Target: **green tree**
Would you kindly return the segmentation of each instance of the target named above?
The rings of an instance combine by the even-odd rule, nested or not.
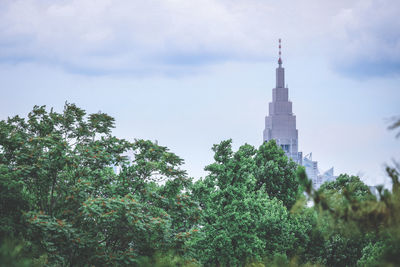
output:
[[[263,188],[268,195],[272,198],[275,197],[283,202],[286,207],[290,209],[295,202],[299,192],[298,183],[296,175],[297,164],[287,157],[282,149],[276,145],[275,140],[271,140],[265,143],[257,150],[254,158],[256,166],[254,170],[254,175],[256,179],[256,190]]]
[[[196,203],[192,201],[188,191],[191,181],[179,166],[184,162],[165,147],[159,146],[149,141],[137,140],[133,143],[112,136],[111,131],[114,126],[114,119],[103,113],[87,114],[73,104],[66,104],[61,114],[36,105],[27,120],[17,116],[0,122],[0,154],[1,190],[7,193],[1,196],[2,211],[6,216],[2,219],[9,224],[4,231],[10,228],[17,232],[22,228],[26,229],[25,238],[34,242],[48,255],[49,263],[56,265],[131,265],[139,262],[139,257],[151,257],[157,252],[174,250],[183,251],[184,242],[191,236],[193,226],[199,215]],[[119,173],[114,172],[113,167],[121,169]],[[21,202],[11,203],[17,197]],[[184,233],[185,238],[178,237]]]
[[[7,238],[19,238],[22,236],[20,234],[24,229],[23,225],[22,214],[23,211],[28,211],[30,207],[29,202],[29,198],[28,194],[24,191],[24,183],[18,180],[14,172],[4,165],[0,165],[0,215],[1,213],[0,222],[0,242]]]
[[[199,181],[194,185],[193,192],[202,210],[201,230],[191,243],[200,261],[206,265],[223,266],[241,266],[248,262],[261,260],[263,256],[279,253],[285,254],[292,249],[296,239],[293,226],[289,217],[289,213],[281,201],[276,198],[270,199],[263,186],[258,190],[256,189],[257,183],[254,173],[258,167],[255,163],[254,156],[258,154],[256,149],[249,145],[242,145],[237,152],[232,152],[231,139],[213,146],[215,162],[205,168],[211,173],[204,179]]]
[[[332,196],[333,194],[344,195],[348,198],[362,201],[363,200],[373,200],[375,199],[374,195],[370,191],[368,186],[362,182],[358,176],[350,176],[346,174],[341,174],[334,181],[323,183],[319,189],[320,194],[328,195]]]
[[[0,139],[1,151],[0,164],[12,170],[19,181],[23,181],[26,190],[32,196],[34,208],[42,211],[51,216],[59,214],[60,210],[64,210],[64,200],[70,194],[69,189],[81,179],[89,179],[94,183],[93,190],[99,190],[102,184],[106,183],[103,173],[111,165],[121,164],[126,158],[120,155],[129,149],[130,145],[127,141],[111,136],[111,130],[114,125],[114,119],[103,113],[92,114],[85,118],[85,112],[72,104],[66,104],[63,113],[59,114],[53,111],[47,112],[44,106],[40,107],[36,105],[26,120],[17,116],[1,122],[1,130]]]
[[[387,167],[387,172],[392,181],[392,188],[391,192],[378,186],[380,196],[377,200],[371,193],[368,188],[359,178],[354,176],[342,175],[335,181],[324,184],[318,191],[312,190],[311,183],[307,179],[303,169],[299,173],[299,178],[308,193],[314,201],[318,220],[317,228],[325,240],[319,262],[329,266],[397,266],[399,262],[397,256],[400,250],[400,241],[399,230],[400,220],[398,215],[400,210],[399,183],[399,166]]]

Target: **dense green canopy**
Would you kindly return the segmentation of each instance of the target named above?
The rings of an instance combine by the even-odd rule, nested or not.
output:
[[[0,122],[0,266],[280,266],[318,265],[323,266],[394,266],[399,264],[400,240],[400,216],[399,166],[387,167],[387,173],[394,183],[391,192],[378,186],[378,200],[358,176],[340,175],[335,181],[323,184],[319,190],[313,189],[302,167],[298,167],[273,141],[261,145],[258,149],[246,143],[234,152],[230,139],[213,146],[214,162],[205,167],[208,176],[193,181],[182,168],[183,160],[164,147],[147,140],[128,141],[113,136],[114,119],[103,113],[88,114],[73,104],[66,104],[61,114],[36,105],[26,118],[16,116]]]

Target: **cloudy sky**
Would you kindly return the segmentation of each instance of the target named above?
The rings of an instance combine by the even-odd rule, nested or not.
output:
[[[384,164],[400,158],[400,140],[395,138],[395,133],[387,130],[390,119],[400,113],[400,2],[396,0],[298,0],[150,0],[142,1],[98,0],[0,0],[0,120],[17,114],[26,115],[35,105],[46,105],[61,111],[65,101],[74,103],[90,112],[103,111],[115,117],[117,127],[114,132],[117,136],[131,140],[138,137],[157,141],[185,159],[189,174],[197,178],[205,175],[204,166],[212,161],[211,145],[232,137],[235,148],[247,142],[257,147],[261,144],[267,105],[271,101],[277,63],[277,40],[282,37],[283,59],[290,96],[297,119],[300,149],[306,154],[312,152],[322,171],[334,165],[336,173],[358,174],[369,184],[384,183]]]

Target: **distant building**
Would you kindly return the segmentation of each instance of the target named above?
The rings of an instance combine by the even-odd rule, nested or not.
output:
[[[318,162],[312,160],[312,153],[308,153],[310,154],[305,155],[303,159],[303,164],[302,164],[305,168],[308,178],[312,180],[313,186],[317,190],[323,183],[333,181],[337,178],[334,174],[334,168],[332,167],[326,171],[325,172],[321,172],[318,167]]]
[[[325,182],[330,182],[336,180],[337,176],[334,175],[334,169],[332,166],[331,168],[321,174],[318,175],[322,178],[320,178],[322,182],[321,184]]]
[[[310,153],[303,157],[303,164],[302,164],[305,168],[306,173],[309,179],[310,179],[314,182],[313,183],[314,188],[318,187],[320,186],[322,182],[319,178],[318,162],[312,160],[312,153]]]
[[[269,115],[265,117],[265,127],[263,137],[265,142],[275,138],[277,144],[285,151],[286,155],[294,160],[297,164],[302,164],[302,153],[298,151],[298,131],[296,128],[296,117],[292,111],[292,103],[288,98],[288,88],[284,86],[285,84],[285,71],[282,67],[281,50],[281,41],[279,38],[279,54],[278,67],[276,70],[276,86],[272,91],[272,102],[269,103]]]
[[[265,118],[265,128],[263,134],[263,139],[265,143],[274,138],[278,146],[282,148],[288,157],[298,164],[304,166],[307,174],[308,178],[312,180],[314,188],[319,188],[321,184],[327,181],[332,181],[336,179],[333,173],[333,167],[327,171],[320,173],[318,167],[318,162],[312,160],[312,152],[303,158],[302,152],[299,152],[298,139],[298,131],[296,128],[296,117],[292,111],[292,103],[289,99],[288,88],[285,84],[285,71],[282,66],[281,51],[281,39],[279,39],[279,51],[278,68],[276,68],[276,87],[272,89],[272,102],[269,103],[269,113]]]

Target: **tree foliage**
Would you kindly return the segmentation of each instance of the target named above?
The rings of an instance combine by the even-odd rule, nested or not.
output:
[[[203,211],[201,232],[193,239],[193,246],[198,252],[200,261],[206,265],[225,266],[241,266],[252,261],[259,261],[265,256],[280,253],[286,254],[291,251],[295,250],[294,245],[301,236],[300,232],[304,231],[299,225],[299,221],[292,218],[283,203],[277,196],[284,196],[274,189],[279,188],[287,188],[285,177],[279,182],[271,173],[271,177],[265,177],[260,174],[267,175],[269,168],[279,171],[279,162],[283,170],[292,167],[283,165],[287,162],[287,158],[283,158],[283,154],[278,152],[274,143],[264,144],[258,151],[249,145],[242,145],[237,152],[232,152],[231,140],[227,140],[213,147],[215,162],[205,167],[209,174],[205,179],[199,181],[194,185],[193,192]],[[265,183],[270,179],[274,186],[267,189]],[[267,164],[260,172],[258,171],[263,162]],[[272,197],[269,197],[268,190],[271,190]],[[277,153],[276,159],[273,153]],[[272,151],[270,155],[267,151]]]
[[[325,239],[324,250],[320,252],[320,262],[328,266],[399,266],[398,254],[400,250],[400,215],[399,165],[394,167],[387,167],[387,172],[392,181],[392,191],[378,187],[379,196],[377,198],[371,194],[366,185],[362,183],[358,177],[343,175],[339,176],[337,181],[324,184],[317,192],[309,187],[304,173],[299,173],[300,180],[308,189],[308,193],[314,201],[319,221],[318,230]]]
[[[256,152],[255,159],[254,157],[256,167],[254,173],[256,180],[256,190],[264,188],[265,192],[272,198],[275,197],[283,202],[286,207],[290,209],[296,201],[296,197],[298,196],[299,190],[296,174],[297,165],[285,155],[285,153],[281,148],[277,146],[275,140],[272,139],[268,142],[263,144]]]
[[[47,253],[49,262],[58,265],[71,265],[92,264],[96,265],[133,264],[138,263],[138,257],[151,256],[157,251],[166,251],[172,248],[178,251],[183,247],[179,235],[190,233],[199,213],[194,202],[185,193],[191,181],[180,167],[184,161],[164,147],[159,146],[150,141],[138,140],[132,143],[112,136],[111,131],[114,126],[114,119],[103,113],[87,114],[81,109],[72,104],[66,103],[62,114],[36,105],[26,120],[17,116],[0,122],[0,152],[1,191],[1,209],[4,226],[1,230],[9,236],[34,240],[43,253]],[[120,169],[119,173],[114,171],[114,167]]]
[[[375,197],[359,177],[345,174],[315,190],[302,167],[298,167],[273,141],[264,143],[257,149],[247,143],[234,152],[230,139],[213,146],[214,162],[207,166],[208,176],[193,182],[182,168],[183,160],[167,148],[147,140],[128,141],[113,136],[114,119],[103,113],[88,114],[73,104],[66,103],[61,114],[43,106],[35,106],[26,118],[16,116],[0,122],[0,266],[256,266],[400,266],[398,256],[400,249],[400,208],[399,163],[387,167],[386,171],[392,182],[391,191],[378,186],[379,197]],[[397,122],[390,127],[397,128]]]

